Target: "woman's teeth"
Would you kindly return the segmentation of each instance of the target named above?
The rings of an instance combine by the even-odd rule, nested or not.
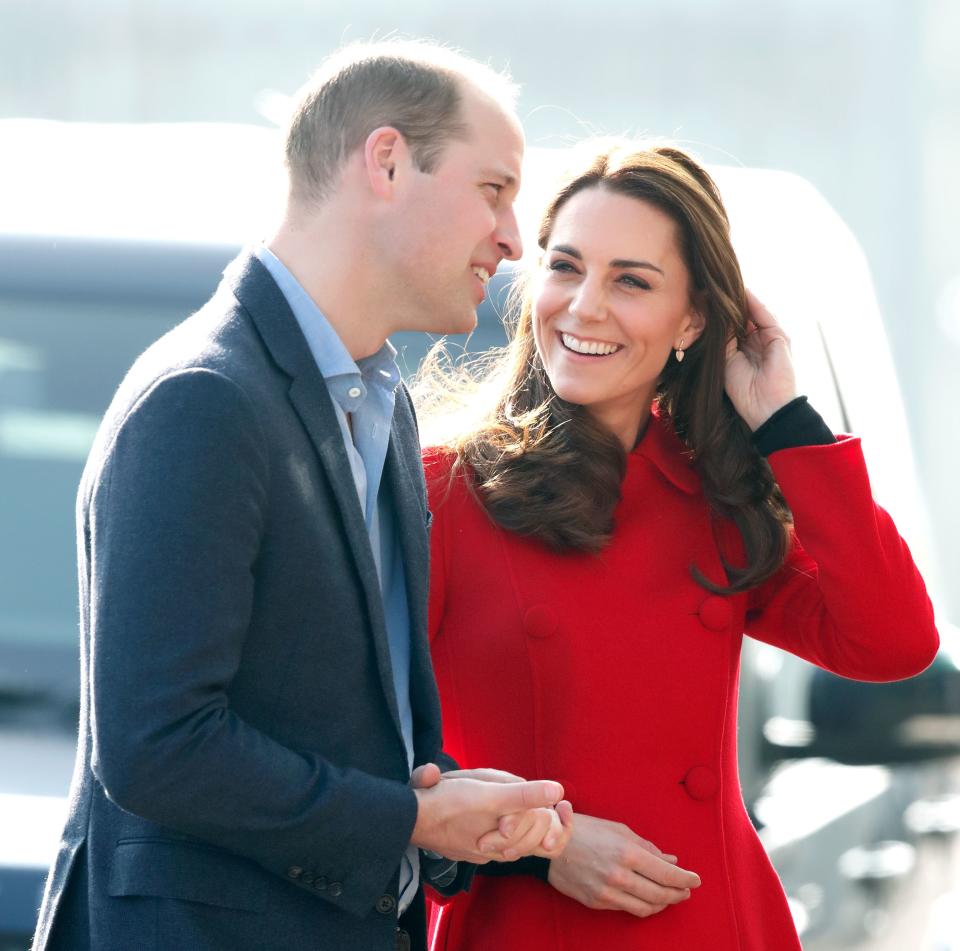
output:
[[[620,345],[595,341],[580,340],[572,335],[563,333],[561,335],[562,341],[565,347],[575,352],[588,355],[609,355],[621,349]]]

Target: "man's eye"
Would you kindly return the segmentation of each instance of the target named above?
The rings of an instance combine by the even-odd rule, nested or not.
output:
[[[484,187],[492,189],[497,196],[502,191],[504,186],[502,184],[491,182],[487,182],[489,183],[485,183]]]

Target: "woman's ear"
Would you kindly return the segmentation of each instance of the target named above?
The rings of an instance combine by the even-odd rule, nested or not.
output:
[[[683,347],[686,348],[699,338],[705,327],[705,321],[702,304],[696,300],[691,300],[690,309],[686,315],[678,333],[678,338],[675,342],[675,350],[680,342],[681,337],[683,340]]]
[[[403,171],[409,163],[409,150],[403,136],[397,129],[388,126],[377,128],[369,134],[364,144],[363,159],[367,181],[374,193],[380,198],[390,201],[396,189],[399,171]]]

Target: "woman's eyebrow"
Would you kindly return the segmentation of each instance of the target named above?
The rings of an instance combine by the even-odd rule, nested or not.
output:
[[[609,263],[612,268],[635,268],[652,270],[662,275],[665,273],[658,267],[650,262],[627,259],[613,259]],[[582,261],[582,255],[577,249],[567,245],[558,244],[552,246],[551,250],[559,252],[575,258]]]
[[[664,273],[660,268],[649,262],[624,259],[615,259],[610,262],[610,266],[616,268],[626,268],[649,269],[663,275]]]

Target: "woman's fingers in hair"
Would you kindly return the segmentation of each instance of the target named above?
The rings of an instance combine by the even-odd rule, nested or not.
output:
[[[748,305],[748,320],[753,326],[755,332],[759,332],[764,343],[768,342],[773,339],[780,338],[789,345],[789,338],[782,326],[772,311],[764,305],[762,301],[748,289],[746,289]]]
[[[747,318],[749,323],[756,329],[760,329],[771,326],[777,326],[778,324],[773,314],[754,293],[747,288],[746,293],[748,308]]]

